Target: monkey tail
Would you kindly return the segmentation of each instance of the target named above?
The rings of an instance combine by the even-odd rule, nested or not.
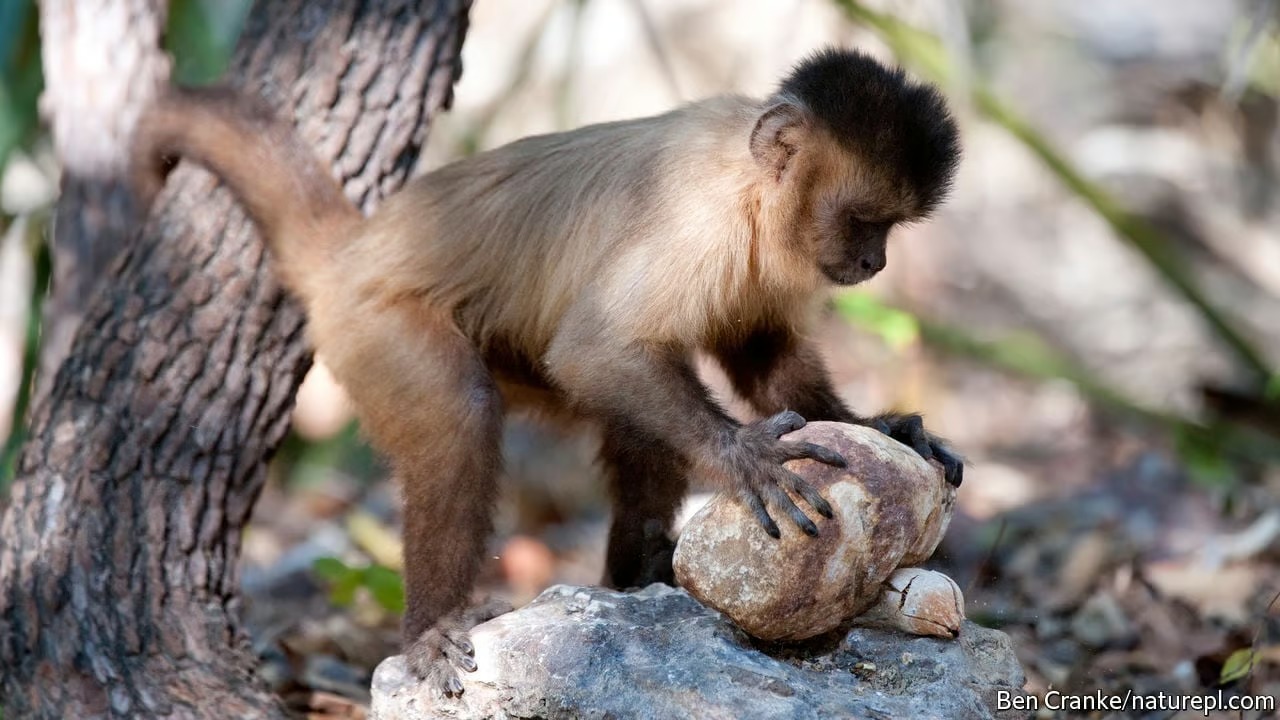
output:
[[[135,130],[131,181],[143,207],[149,207],[178,159],[184,157],[196,161],[217,175],[230,189],[259,228],[272,252],[286,287],[309,301],[309,281],[322,271],[332,250],[363,220],[359,210],[346,197],[337,182],[290,125],[258,99],[223,88],[168,89],[143,113]]]

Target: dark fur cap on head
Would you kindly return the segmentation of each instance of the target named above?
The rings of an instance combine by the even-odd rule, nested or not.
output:
[[[916,189],[923,213],[929,212],[946,196],[959,161],[960,149],[957,127],[940,91],[933,86],[909,80],[902,69],[886,67],[869,56],[854,50],[829,48],[820,51],[800,62],[780,85],[778,94],[803,106],[843,144],[856,152],[871,155],[899,173]]]

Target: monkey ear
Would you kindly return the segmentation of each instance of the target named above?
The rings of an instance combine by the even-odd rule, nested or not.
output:
[[[760,166],[773,174],[775,179],[781,179],[789,161],[796,151],[802,130],[806,124],[805,112],[798,106],[792,103],[783,101],[770,106],[759,116],[750,138],[750,150],[753,157]]]

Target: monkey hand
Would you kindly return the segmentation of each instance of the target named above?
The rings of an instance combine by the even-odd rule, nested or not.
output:
[[[954,487],[959,487],[963,479],[963,458],[949,448],[945,442],[924,429],[922,417],[918,414],[883,414],[870,419],[867,424],[894,439],[910,447],[927,460],[936,459],[942,464],[946,481]]]
[[[837,467],[844,467],[846,463],[839,453],[822,446],[806,442],[781,440],[781,436],[804,426],[806,421],[794,411],[785,411],[775,415],[738,428],[732,444],[725,452],[724,461],[729,476],[736,485],[735,490],[769,535],[775,539],[780,537],[780,530],[766,508],[784,511],[809,537],[818,535],[818,527],[795,503],[787,491],[802,499],[825,518],[832,518],[833,512],[828,502],[809,484],[783,466],[788,460],[809,459]]]

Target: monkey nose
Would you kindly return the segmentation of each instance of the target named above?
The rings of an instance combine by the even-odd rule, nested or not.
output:
[[[876,255],[874,256],[866,256],[862,257],[860,263],[861,269],[870,273],[874,274],[884,269],[886,265],[886,259],[884,255]]]

